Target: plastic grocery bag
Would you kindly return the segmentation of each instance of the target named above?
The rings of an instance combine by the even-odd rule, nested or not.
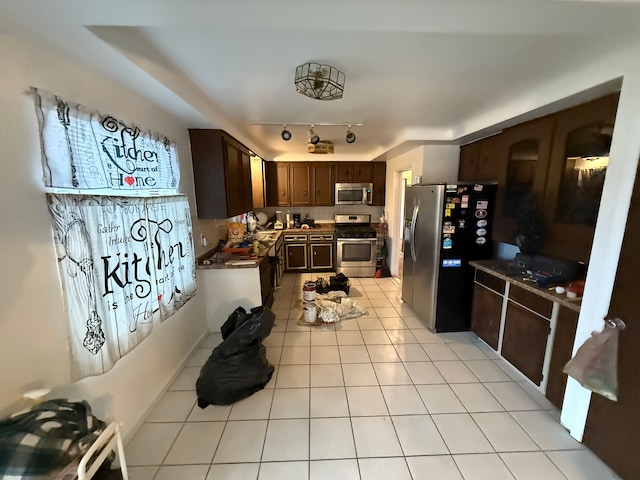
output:
[[[619,332],[624,328],[624,323],[618,319],[606,320],[604,329],[600,332],[594,332],[578,350],[573,358],[564,366],[563,371],[576,380],[585,388],[599,394],[612,401],[617,401],[618,388],[617,371]]]

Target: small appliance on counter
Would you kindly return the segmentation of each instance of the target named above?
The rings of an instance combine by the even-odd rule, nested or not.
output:
[[[294,213],[293,215],[292,213],[293,223],[293,228],[301,228],[301,214],[299,213]]]
[[[283,230],[284,228],[284,216],[282,211],[279,210],[275,212],[274,230]]]

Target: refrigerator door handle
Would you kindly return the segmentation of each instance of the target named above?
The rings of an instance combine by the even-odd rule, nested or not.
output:
[[[415,232],[418,213],[419,207],[420,206],[416,205],[413,211],[411,225],[411,239],[410,243],[411,253],[413,261],[417,261],[417,257],[415,249]]]

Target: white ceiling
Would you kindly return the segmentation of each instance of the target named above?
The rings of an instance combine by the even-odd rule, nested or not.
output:
[[[456,142],[474,132],[465,130],[468,120],[498,106],[526,97],[530,91],[613,52],[636,38],[640,17],[640,6],[637,2],[536,0],[363,0],[340,1],[276,0],[114,0],[97,2],[80,0],[0,0],[0,30],[37,45],[44,44],[139,92],[184,119],[191,128],[224,128],[266,159],[308,159],[306,126],[290,126],[294,138],[286,143],[279,138],[283,123],[364,123],[353,129],[358,141],[348,146],[343,139],[347,127],[316,126],[320,138],[335,142],[335,159],[372,160],[395,148],[422,142]],[[295,66],[308,62],[328,63],[337,67],[347,75],[343,99],[334,101],[316,101],[296,93],[293,82]],[[255,123],[277,123],[270,127]]]

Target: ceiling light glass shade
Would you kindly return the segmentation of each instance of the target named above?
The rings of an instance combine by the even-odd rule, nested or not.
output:
[[[317,144],[320,140],[319,136],[314,132],[313,128],[310,128],[308,133],[309,137],[309,140],[311,144]]]
[[[314,99],[323,100],[333,100],[342,98],[345,80],[345,75],[335,67],[316,63],[306,63],[296,68],[295,79],[295,84],[297,92]]]
[[[285,126],[281,133],[281,136],[282,140],[287,141],[289,141],[292,137],[291,131],[287,130],[286,126]]]
[[[347,130],[345,141],[349,144],[354,143],[356,139],[356,135],[352,132],[349,130]]]

